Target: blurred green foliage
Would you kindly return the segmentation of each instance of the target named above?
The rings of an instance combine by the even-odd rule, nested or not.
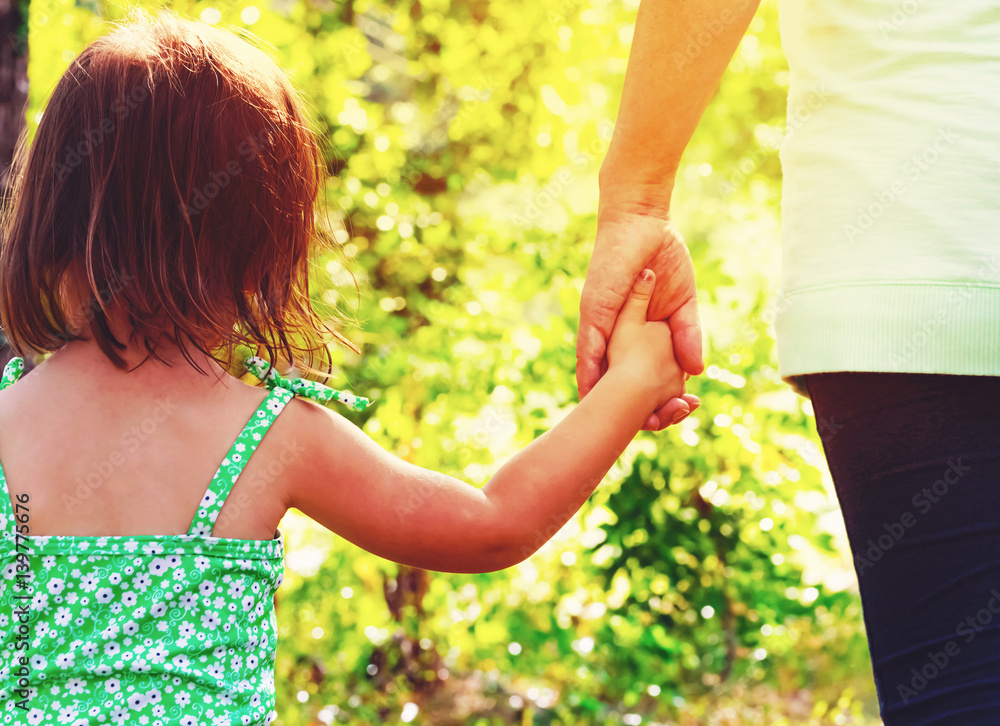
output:
[[[533,558],[512,570],[484,575],[444,575],[402,568],[367,554],[292,513],[283,525],[288,541],[288,577],[277,598],[281,639],[277,669],[280,723],[589,724],[878,724],[852,569],[836,539],[840,515],[830,494],[808,404],[778,379],[770,326],[776,309],[780,172],[776,148],[783,132],[788,74],[779,46],[775,3],[765,1],[689,148],[677,184],[674,213],[695,257],[709,371],[689,384],[704,404],[681,425],[659,434],[641,433],[579,515]],[[385,4],[368,0],[275,0],[266,8],[242,2],[175,2],[175,11],[256,35],[309,99],[317,128],[330,143],[329,229],[339,252],[314,261],[315,300],[359,323],[346,333],[364,348],[362,357],[343,351],[334,385],[351,388],[376,402],[353,420],[379,443],[405,460],[483,485],[504,459],[552,426],[575,403],[575,342],[579,297],[596,226],[597,171],[611,135],[636,11],[635,0],[406,0]],[[30,124],[74,55],[124,13],[117,3],[30,1]]]

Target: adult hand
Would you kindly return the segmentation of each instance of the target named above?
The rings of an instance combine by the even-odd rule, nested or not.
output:
[[[697,375],[703,371],[701,332],[697,309],[695,278],[690,254],[682,238],[670,221],[666,210],[612,208],[602,208],[599,215],[596,241],[582,295],[577,351],[577,377],[580,400],[590,391],[607,369],[606,350],[618,314],[641,270],[646,267],[656,272],[656,285],[647,314],[648,320],[666,320],[671,328],[676,359],[686,374]],[[696,408],[700,402],[696,396],[686,394],[670,400],[649,417],[643,429],[656,431],[678,422]]]

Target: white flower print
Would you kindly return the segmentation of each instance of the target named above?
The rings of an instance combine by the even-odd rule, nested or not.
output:
[[[70,694],[75,695],[82,694],[86,686],[86,681],[74,677],[67,682],[66,687]]]
[[[55,663],[59,668],[64,670],[73,666],[75,661],[75,654],[71,652],[69,653],[61,653],[56,656]]]
[[[115,693],[119,691],[121,686],[120,680],[116,678],[110,678],[105,681],[105,689],[107,693]]]
[[[65,588],[65,581],[61,578],[53,578],[47,583],[46,587],[50,594],[55,595],[61,594]]]
[[[113,597],[113,591],[109,588],[105,587],[98,589],[95,597],[97,602],[103,604],[107,603],[111,601]]]
[[[66,607],[59,607],[56,612],[54,618],[56,625],[63,626],[67,625],[72,618],[72,613],[70,609]]]
[[[114,585],[119,584],[122,580],[122,574],[115,572],[111,572],[108,577],[108,582]]]
[[[132,583],[135,588],[144,593],[148,587],[152,585],[152,580],[150,576],[144,573],[142,573],[133,578]]]
[[[81,579],[80,586],[81,589],[86,592],[92,592],[97,588],[99,581],[96,575],[88,574]]]

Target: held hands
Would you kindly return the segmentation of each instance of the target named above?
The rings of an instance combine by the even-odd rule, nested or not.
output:
[[[615,201],[614,194],[602,192],[602,203],[609,199],[599,214],[597,238],[581,300],[581,316],[577,350],[577,377],[580,400],[585,397],[607,370],[607,347],[621,307],[638,275],[645,268],[652,270],[657,278],[648,309],[649,319],[668,322],[672,334],[674,355],[664,360],[677,360],[686,373],[697,375],[703,370],[700,323],[698,317],[693,265],[686,245],[669,220],[669,215],[659,206]],[[644,429],[659,430],[677,422],[700,404],[696,396],[679,393],[657,409],[645,424]]]
[[[669,324],[664,321],[647,321],[647,312],[656,282],[655,273],[645,268],[640,274],[619,313],[607,349],[608,371],[620,370],[646,385],[651,397],[651,410],[659,409],[670,400],[683,394],[686,376],[675,359],[673,341]]]

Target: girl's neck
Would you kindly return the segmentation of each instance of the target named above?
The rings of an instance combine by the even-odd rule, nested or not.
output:
[[[212,390],[224,391],[234,379],[213,359],[192,347],[188,346],[188,354],[205,373],[200,373],[184,356],[177,345],[163,343],[157,347],[158,360],[141,347],[132,346],[118,353],[126,362],[126,370],[116,367],[93,340],[73,340],[54,352],[38,368],[45,367],[51,373],[64,372],[79,381],[88,380],[99,386],[112,386],[120,392],[143,390],[196,389],[202,393]]]

